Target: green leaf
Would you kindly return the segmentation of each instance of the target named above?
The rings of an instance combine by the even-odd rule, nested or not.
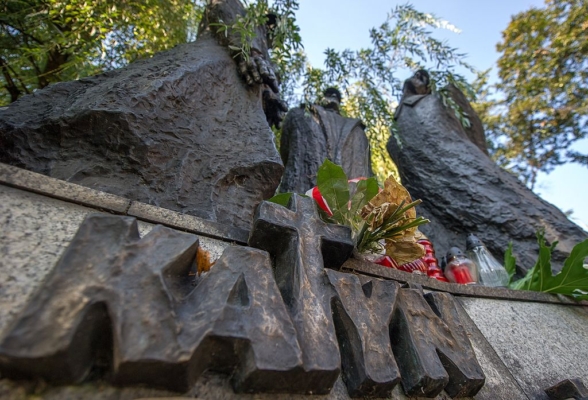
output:
[[[357,183],[356,190],[352,198],[351,203],[350,214],[355,215],[374,197],[378,194],[379,190],[379,186],[376,179],[372,177],[365,180],[360,181]]]
[[[549,285],[549,280],[552,276],[551,259],[552,253],[558,242],[554,242],[549,248],[545,244],[544,231],[538,231],[537,234],[537,239],[540,245],[540,252],[538,264],[539,264],[539,272],[534,278],[534,285],[538,285],[538,288],[532,289],[539,291],[545,291],[545,287]]]
[[[530,270],[525,277],[519,280],[512,282],[509,284],[509,288],[515,290],[531,290],[529,289],[528,288],[528,282],[530,281],[532,274],[533,270]]]
[[[378,194],[380,188],[377,182],[376,178],[372,177],[358,182],[353,196],[351,200],[351,206],[349,212],[354,241],[356,245],[361,242],[367,228],[367,224],[360,215],[360,210],[374,197]]]
[[[546,246],[543,232],[538,232],[537,236],[540,249],[539,254],[539,258],[536,264],[527,274],[524,278],[509,285],[511,289],[539,291],[551,293],[557,293],[572,296],[579,300],[588,300],[588,269],[584,267],[584,261],[588,255],[588,239],[576,245],[565,262],[561,272],[553,276],[550,262],[552,252],[558,242],[554,242],[551,246]]]
[[[509,276],[509,285],[512,280],[513,277],[516,272],[516,258],[512,255],[512,251],[513,247],[512,242],[509,242],[509,244],[505,253],[504,258],[504,266]]]
[[[392,239],[396,236],[400,234],[405,230],[425,224],[430,222],[429,220],[422,217],[417,217],[417,218],[405,224],[397,225],[392,226],[381,231],[373,235],[372,236],[372,241],[376,241],[382,239]]]
[[[321,194],[324,198],[329,207],[333,213],[332,219],[338,223],[344,225],[350,225],[349,211],[348,207],[349,197],[348,179],[342,168],[326,159],[323,164],[319,167],[317,175],[317,185]]]
[[[294,193],[280,193],[267,200],[267,201],[276,203],[285,207],[287,206],[293,194]]]
[[[544,232],[538,231],[536,234],[539,247],[539,257],[536,263],[532,269],[528,271],[527,275],[522,279],[512,283],[509,288],[520,290],[542,291],[544,276],[551,276],[551,266],[550,262],[553,245],[549,247],[546,246],[544,236]]]
[[[547,292],[564,294],[576,297],[577,299],[588,300],[588,269],[584,267],[584,261],[588,255],[588,238],[574,247],[570,255],[566,260],[561,272],[553,276],[549,276],[545,281],[543,291]]]

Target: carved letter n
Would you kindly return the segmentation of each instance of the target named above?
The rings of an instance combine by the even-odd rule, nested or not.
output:
[[[420,291],[413,289],[401,289],[397,298],[396,308],[391,329],[391,339],[393,351],[400,370],[402,383],[405,393],[410,396],[436,397],[444,388],[450,397],[463,397],[474,396],[484,385],[485,377],[465,332],[459,321],[458,313],[452,295],[445,293],[430,293],[424,298]]]

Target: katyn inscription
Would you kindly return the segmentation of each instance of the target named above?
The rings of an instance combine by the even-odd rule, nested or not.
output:
[[[347,228],[321,222],[312,199],[294,196],[288,208],[264,201],[258,208],[249,244],[266,250],[231,245],[195,287],[190,275],[198,245],[197,236],[157,226],[141,240],[134,218],[97,214],[88,216],[43,286],[0,343],[0,373],[10,378],[42,378],[58,384],[79,382],[100,375],[118,385],[143,384],[185,392],[206,369],[230,374],[235,392],[328,393],[341,372],[351,396],[386,396],[401,381],[406,393],[433,397],[445,389],[450,396],[474,396],[484,384],[484,376],[459,320],[452,295],[439,293],[423,297],[421,291],[399,287],[398,283],[337,271],[353,248]]]

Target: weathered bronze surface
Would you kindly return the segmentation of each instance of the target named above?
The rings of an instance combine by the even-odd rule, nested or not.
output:
[[[317,385],[321,390],[312,390],[315,394],[328,393],[339,375],[340,369],[340,360],[334,324],[331,316],[330,295],[323,267],[338,269],[351,254],[353,247],[349,227],[327,224],[320,219],[314,200],[293,194],[288,208],[269,202],[262,202],[257,209],[248,245],[268,251],[274,260],[275,278],[296,329],[299,342],[303,352],[303,366],[308,375],[308,381]]]
[[[572,379],[566,379],[547,389],[544,389],[550,400],[564,400],[572,398],[576,400],[588,400],[588,389],[584,385],[582,381],[578,378],[574,378]]]
[[[289,111],[284,121],[281,138],[280,153],[285,166],[285,170],[280,185],[279,192],[285,192],[304,193],[316,185],[316,175],[319,167],[327,159],[341,166],[349,179],[360,177],[367,177],[372,175],[369,145],[368,140],[364,132],[364,126],[361,120],[343,117],[339,114],[338,107],[341,100],[339,95],[326,96],[328,103],[323,105],[311,105],[310,113],[302,107],[294,108]]]
[[[41,377],[57,383],[69,383],[82,381],[96,365],[106,367],[114,363],[115,373],[119,370],[125,371],[135,362],[135,378],[157,384],[171,374],[180,374],[180,370],[168,359],[177,352],[175,318],[170,312],[170,304],[182,296],[182,289],[189,285],[187,274],[182,279],[182,273],[189,271],[198,246],[198,237],[158,226],[140,241],[135,218],[95,215],[86,219],[46,282],[30,303],[0,347],[0,369],[9,377]],[[115,346],[114,358],[112,348],[114,342]]]
[[[473,396],[485,382],[449,294],[429,294],[427,304],[420,289],[400,289],[396,282],[336,271],[350,254],[353,247],[348,228],[324,223],[318,216],[314,200],[293,195],[289,208],[266,202],[260,203],[249,242],[267,251],[235,245],[228,247],[209,272],[195,280],[192,276],[199,238],[157,225],[141,240],[134,218],[97,214],[88,216],[45,283],[0,342],[0,374],[10,378],[42,378],[59,385],[101,377],[119,385],[145,385],[186,392],[206,370],[229,374],[235,392],[329,394],[341,371],[351,397],[388,397],[401,378],[406,393],[434,396],[444,389],[452,396]]]
[[[180,391],[186,391],[205,369],[233,373],[233,383],[236,390],[249,392],[276,391],[300,393],[295,377],[300,374],[301,354],[294,329],[275,283],[268,255],[263,251],[237,246],[228,248],[212,270],[194,287],[189,272],[193,264],[198,243],[197,236],[157,226],[141,240],[134,218],[96,215],[87,218],[46,283],[34,298],[0,346],[0,366],[3,376],[18,378],[43,378],[55,383],[72,383],[82,381],[94,369],[103,368],[103,374],[119,385],[143,384]]]
[[[6,163],[57,178],[138,201],[249,230],[255,207],[260,201],[273,195],[281,177],[283,166],[264,112],[261,93],[276,82],[268,69],[265,30],[260,28],[252,46],[256,67],[265,59],[264,72],[256,81],[251,81],[254,70],[246,63],[237,65],[230,50],[225,46],[236,42],[222,43],[208,29],[207,22],[217,22],[220,17],[228,24],[245,10],[238,0],[216,0],[210,3],[210,10],[196,42],[182,45],[114,71],[74,81],[55,84],[23,98],[0,111],[0,162]]]
[[[533,267],[538,257],[538,250],[535,231],[544,228],[548,242],[560,241],[553,254],[554,269],[559,270],[575,244],[580,242],[588,236],[580,227],[572,222],[558,209],[540,198],[527,188],[512,174],[502,169],[480,149],[484,139],[476,116],[463,95],[455,88],[449,88],[454,98],[467,112],[474,123],[471,128],[464,129],[451,110],[444,107],[440,98],[436,94],[407,96],[396,116],[400,143],[394,138],[388,141],[387,148],[400,173],[403,183],[413,198],[422,199],[422,204],[417,207],[417,213],[429,219],[430,223],[422,226],[421,230],[431,239],[438,254],[443,254],[451,247],[464,244],[468,233],[474,233],[482,240],[497,259],[502,259],[509,242],[513,243],[519,274]]]
[[[459,317],[451,295],[444,293],[430,293],[424,297],[418,289],[401,289],[398,296],[395,312],[390,331],[393,350],[401,372],[403,388],[408,395],[435,397],[444,389],[452,397],[465,397],[475,395],[484,384],[485,378],[463,328],[459,322]]]
[[[352,397],[389,397],[391,391],[400,380],[400,373],[396,364],[390,343],[389,328],[392,318],[399,286],[396,282],[328,270],[327,276],[336,293],[332,300],[333,316],[336,328],[341,354],[343,379],[347,386],[348,392]]]

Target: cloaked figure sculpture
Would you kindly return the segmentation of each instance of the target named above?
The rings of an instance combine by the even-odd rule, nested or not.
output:
[[[278,81],[269,60],[267,27],[258,27],[247,57],[243,57],[238,49],[247,48],[238,34],[229,28],[245,10],[239,0],[210,0],[207,6],[196,42],[181,45],[123,68],[75,81],[59,83],[27,96],[0,111],[0,162],[6,163],[130,199],[242,228],[249,228],[255,207],[260,201],[273,195],[282,175],[283,167],[268,122],[277,125],[286,109],[278,94]],[[218,31],[223,23],[229,27],[228,31]]]
[[[515,176],[496,165],[488,155],[482,123],[463,94],[454,85],[447,88],[454,101],[459,104],[469,117],[471,127],[464,128],[451,110],[446,108],[440,98],[428,90],[429,74],[422,70],[406,81],[400,107],[395,114],[400,144],[393,138],[387,143],[387,148],[399,171],[404,185],[414,198],[422,199],[423,203],[418,207],[418,213],[431,221],[422,227],[422,231],[431,239],[439,253],[444,253],[452,247],[464,243],[468,234],[473,231],[486,245],[488,249],[498,260],[502,259],[509,242],[513,242],[518,272],[523,273],[533,267],[538,257],[538,248],[535,232],[539,229],[545,229],[546,238],[549,242],[560,241],[553,255],[554,270],[559,270],[574,245],[585,239],[588,234],[570,220],[558,209],[540,198],[520,182]]]
[[[339,108],[341,101],[341,94],[336,88],[328,88],[324,93],[324,100],[322,105],[312,105],[308,111],[303,106],[289,111],[283,123],[280,152],[285,168],[279,191],[302,193],[316,185],[316,175],[319,167],[327,159],[341,166],[349,178],[373,176],[371,168],[370,159],[369,143],[364,131],[365,126],[359,119],[347,118],[340,115]]]

